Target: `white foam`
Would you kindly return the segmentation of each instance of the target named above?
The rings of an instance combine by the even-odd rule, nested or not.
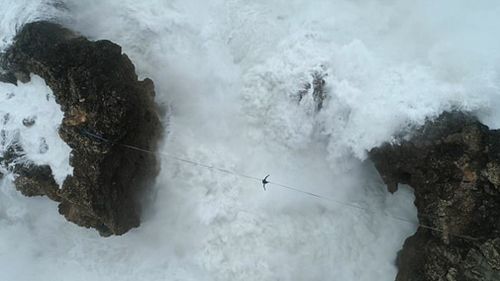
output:
[[[52,92],[41,77],[32,74],[30,82],[24,84],[18,82],[18,86],[0,82],[0,117],[2,125],[2,130],[5,134],[4,143],[0,149],[0,153],[14,143],[18,143],[22,148],[24,156],[16,161],[21,162],[31,162],[37,165],[50,165],[55,180],[61,186],[67,175],[71,175],[73,170],[69,163],[70,147],[59,138],[58,129],[63,117],[63,113],[56,102]]]
[[[15,246],[0,242],[0,264],[10,265],[8,273],[20,280],[324,280],[393,280],[397,270],[393,262],[405,238],[415,230],[416,226],[388,219],[384,212],[416,221],[412,192],[404,188],[394,195],[388,194],[370,164],[361,162],[367,149],[390,139],[398,130],[453,107],[476,110],[493,122],[498,111],[492,103],[498,94],[498,31],[496,27],[499,4],[495,1],[484,1],[472,7],[464,1],[366,1],[244,0],[133,1],[72,0],[66,2],[70,11],[66,24],[94,39],[109,39],[120,44],[136,65],[140,76],[149,76],[155,81],[158,103],[170,102],[172,109],[168,136],[160,150],[258,177],[271,173],[271,180],[369,207],[373,212],[365,213],[282,190],[272,186],[264,193],[259,183],[164,159],[156,190],[158,199],[147,213],[143,225],[124,236],[102,239],[93,231],[79,228],[58,217],[53,204],[41,200],[31,207],[5,184],[2,188],[0,215],[4,227],[0,232],[0,241],[6,241],[20,233],[39,237],[35,244],[26,236]],[[326,71],[330,97],[321,113],[315,115],[310,96],[301,105],[289,100],[310,78],[311,71]],[[37,265],[23,270],[21,278],[13,273],[22,263]],[[46,270],[56,263],[58,269]]]
[[[40,20],[54,19],[57,17],[62,17],[60,2],[59,0],[20,0],[16,1],[8,0],[0,0],[0,20],[0,52],[12,43],[13,38],[16,34],[16,33],[25,23]]]

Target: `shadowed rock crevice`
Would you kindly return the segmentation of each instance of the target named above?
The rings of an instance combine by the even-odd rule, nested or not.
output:
[[[418,219],[421,224],[440,230],[436,231],[420,227],[414,235],[407,239],[398,257],[399,272],[396,281],[427,281],[436,280],[451,281],[500,280],[500,175],[500,131],[490,129],[468,114],[457,112],[443,114],[434,121],[429,121],[410,137],[393,144],[385,144],[371,151],[370,156],[391,193],[396,191],[398,183],[408,184],[415,189],[415,204],[418,210]]]
[[[30,73],[41,76],[52,90],[58,103],[64,113],[64,118],[59,130],[59,135],[72,149],[70,163],[74,170],[73,175],[66,178],[61,189],[57,187],[51,176],[50,167],[25,166],[18,174],[15,185],[26,195],[47,195],[52,199],[60,202],[59,211],[69,220],[81,226],[97,228],[102,235],[123,234],[140,223],[140,209],[138,198],[146,186],[151,185],[159,169],[157,160],[154,155],[128,149],[118,144],[131,145],[153,151],[161,134],[161,128],[154,100],[154,86],[151,80],[138,81],[134,66],[118,45],[106,40],[90,41],[56,24],[47,22],[36,22],[25,25],[15,38],[15,43],[7,50],[2,59],[2,68],[8,72],[4,77],[15,77],[20,81],[28,81]],[[91,135],[102,137],[112,142],[106,142]]]

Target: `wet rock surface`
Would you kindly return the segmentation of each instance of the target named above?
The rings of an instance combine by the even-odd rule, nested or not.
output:
[[[79,225],[97,229],[101,235],[123,234],[140,223],[140,208],[139,199],[146,186],[151,184],[158,172],[158,162],[154,155],[127,148],[122,144],[135,146],[147,150],[154,150],[161,133],[161,128],[154,100],[154,85],[150,79],[139,81],[132,63],[118,45],[106,40],[90,41],[56,24],[47,22],[36,22],[25,25],[15,38],[15,42],[2,57],[2,68],[8,72],[2,76],[12,80],[27,81],[31,72],[44,79],[55,95],[56,100],[64,113],[64,118],[59,130],[59,135],[72,149],[70,164],[74,168],[73,175],[66,178],[61,188],[55,183],[49,166],[15,165],[15,156],[9,158],[9,153],[5,153],[2,160],[5,167],[9,167],[17,176],[15,182],[17,188],[24,194],[30,196],[45,195],[59,202],[59,212],[69,220]],[[32,126],[32,120],[25,120],[24,126]]]
[[[319,112],[323,108],[323,104],[327,97],[327,91],[325,88],[326,82],[324,79],[327,75],[327,73],[316,71],[311,74],[311,81],[303,85],[303,89],[298,92],[298,101],[299,103],[303,100],[306,95],[311,95],[315,105],[315,112]]]
[[[326,98],[327,98],[325,86],[326,83],[324,79],[327,74],[323,73],[314,73],[313,76],[313,83],[312,81],[313,89],[313,100],[315,101],[316,105],[316,111],[318,111],[322,109],[323,108],[323,104]]]
[[[396,281],[427,281],[434,280],[453,281],[500,280],[500,131],[490,129],[468,113],[452,112],[443,114],[434,121],[429,121],[412,135],[394,144],[385,144],[370,151],[370,157],[391,192],[396,191],[399,183],[411,185],[415,192],[415,204],[418,210],[418,218],[421,225],[413,236],[407,239],[398,256],[397,263],[399,270]]]

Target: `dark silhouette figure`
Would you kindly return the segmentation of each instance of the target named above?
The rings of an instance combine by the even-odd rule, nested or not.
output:
[[[267,181],[267,178],[271,175],[267,175],[262,181],[263,188],[266,192],[266,184],[270,183],[268,182],[270,181]]]

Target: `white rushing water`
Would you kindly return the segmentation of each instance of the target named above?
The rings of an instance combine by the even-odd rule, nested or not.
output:
[[[378,280],[393,280],[397,271],[393,261],[405,238],[415,232],[416,226],[388,218],[384,213],[416,221],[412,192],[405,188],[392,195],[387,193],[370,163],[364,160],[369,149],[391,139],[394,134],[449,109],[457,108],[476,112],[490,125],[499,127],[500,44],[499,23],[500,4],[495,1],[439,1],[255,0],[174,0],[170,1],[104,0],[68,0],[54,9],[54,1],[33,0],[27,1],[0,0],[0,48],[7,46],[18,27],[24,22],[46,18],[54,19],[92,39],[108,39],[120,44],[133,61],[140,76],[155,80],[158,103],[170,106],[168,134],[159,150],[257,177],[271,174],[271,180],[369,208],[372,212],[365,212],[271,186],[265,193],[258,182],[192,166],[162,158],[162,170],[154,189],[157,193],[154,204],[148,208],[141,226],[120,237],[102,238],[94,231],[81,228],[67,222],[57,214],[57,205],[45,198],[26,198],[16,192],[9,180],[4,178],[0,191],[0,280]],[[294,98],[315,72],[323,73],[329,96],[320,112],[316,114],[310,92],[299,105]],[[52,151],[51,167],[64,175],[57,167],[70,151]],[[43,94],[47,91],[43,83],[36,79],[28,87],[37,87]],[[53,111],[53,105],[39,103],[39,113]],[[8,92],[8,86],[0,84],[0,95]],[[41,137],[33,130],[33,140]]]
[[[51,166],[56,182],[61,186],[67,175],[72,174],[72,168],[69,163],[70,147],[58,137],[58,126],[61,122],[63,118],[63,114],[59,106],[56,102],[51,89],[47,86],[42,78],[38,76],[32,76],[29,83],[19,83],[18,86],[0,82],[0,118],[2,126],[2,133],[0,137],[0,150],[3,151],[14,144],[19,144],[22,148],[22,156],[15,161],[20,162],[25,162],[30,161],[38,165],[47,165]]]

